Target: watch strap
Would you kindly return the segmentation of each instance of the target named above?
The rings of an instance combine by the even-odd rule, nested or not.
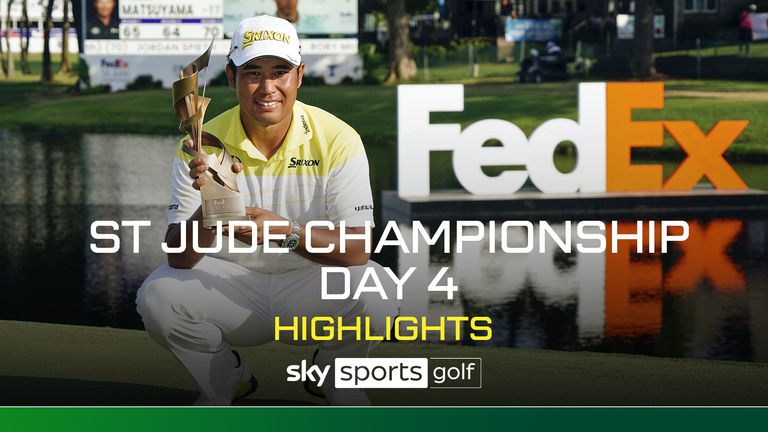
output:
[[[290,221],[291,227],[291,231],[281,243],[279,247],[286,247],[286,244],[290,238],[295,238],[298,243],[302,230],[302,226],[298,221],[291,219]],[[292,251],[295,247],[291,249]]]

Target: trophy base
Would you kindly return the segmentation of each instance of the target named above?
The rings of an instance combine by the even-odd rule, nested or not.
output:
[[[243,221],[251,219],[245,214],[245,207],[242,195],[238,192],[226,188],[209,178],[209,180],[201,189],[203,225],[206,228],[216,227],[218,221],[221,221],[223,225],[227,225],[231,221]]]
[[[203,227],[207,229],[215,228],[220,220],[222,222],[222,226],[226,227],[230,221],[246,221],[250,219],[247,215],[208,215],[203,217]]]

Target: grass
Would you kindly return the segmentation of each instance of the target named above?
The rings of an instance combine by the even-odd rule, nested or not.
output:
[[[29,58],[30,74],[26,75],[21,73],[20,53],[13,53],[15,69],[11,82],[30,83],[39,83],[42,71],[42,54],[29,54]],[[70,85],[74,84],[77,78],[73,71],[67,74],[60,73],[61,65],[61,58],[60,53],[52,53],[51,62],[52,60],[52,70],[54,74],[54,83],[62,85]],[[78,54],[69,54],[70,67],[74,68],[78,61]],[[0,82],[5,82],[1,75],[0,76]]]
[[[436,344],[384,343],[372,353],[381,357],[481,357],[483,361],[483,388],[479,390],[373,390],[369,392],[374,403],[380,405],[434,404],[439,405],[768,405],[768,365],[762,364],[683,359],[672,359],[596,353],[473,347]],[[124,405],[189,404],[196,396],[192,380],[170,354],[153,342],[144,331],[7,321],[0,321],[0,389],[0,404],[50,405]],[[323,404],[322,400],[304,394],[300,383],[286,383],[285,368],[311,356],[314,347],[299,347],[273,343],[262,346],[240,349],[241,355],[260,379],[260,389],[244,404]]]
[[[768,92],[768,84],[764,81],[740,81],[718,80],[673,80],[665,82],[665,89],[670,90],[684,90],[710,92],[709,91],[729,93],[738,92]]]
[[[170,90],[152,90],[81,96],[73,96],[66,93],[66,87],[72,83],[72,77],[61,77],[59,82],[43,85],[27,77],[13,80],[0,80],[0,127],[15,127],[40,131],[95,132],[153,134],[177,134],[177,122],[171,111]],[[523,85],[511,82],[515,65],[500,63],[480,64],[480,79],[459,78],[467,75],[466,66],[448,66],[430,69],[430,82],[465,82],[465,110],[461,113],[437,113],[432,115],[432,122],[459,122],[464,126],[484,118],[498,118],[512,121],[529,135],[543,121],[557,117],[576,118],[577,82],[553,83]],[[768,83],[754,82],[675,80],[666,82],[666,90],[718,92],[736,96],[726,100],[712,97],[697,97],[668,95],[663,110],[637,110],[634,117],[639,120],[694,119],[704,131],[720,119],[747,119],[751,124],[728,151],[731,157],[748,157],[768,154],[768,144],[764,137],[768,136],[768,100],[740,99],[737,92],[758,92],[768,94]],[[357,85],[341,87],[307,86],[300,89],[299,98],[307,103],[319,106],[335,114],[355,127],[369,145],[393,145],[396,141],[396,90],[394,86]],[[235,95],[226,87],[209,87],[208,94],[214,99],[206,117],[210,119],[237,103]],[[668,136],[661,153],[679,153],[675,144]],[[33,69],[39,68],[39,59],[33,58]],[[420,79],[425,77],[421,70]]]
[[[689,56],[696,56],[698,52],[702,57],[719,56],[730,56],[741,55],[739,52],[739,45],[735,44],[712,46],[707,47],[705,43],[699,51],[692,45],[686,49],[667,51],[656,53],[657,57],[684,55]],[[749,57],[768,57],[768,43],[761,42],[755,43],[750,43],[750,50]]]
[[[454,62],[434,63],[430,62],[427,68],[423,67],[422,59],[417,59],[417,74],[411,83],[475,83],[492,81],[513,82],[519,71],[519,63],[489,62],[485,61],[478,62],[475,71],[467,62]],[[369,72],[373,78],[382,82],[386,76],[386,69],[382,66]]]
[[[648,111],[637,116],[638,120],[694,120],[703,131],[707,131],[719,120],[747,120],[751,123],[736,140],[729,150],[729,154],[735,156],[745,156],[764,153],[768,148],[765,138],[766,128],[765,116],[768,112],[768,102],[757,102],[734,100],[723,100],[716,103],[682,98],[673,98],[666,101],[663,112]],[[676,144],[669,135],[665,135],[664,148],[669,149],[676,148]]]
[[[473,83],[478,83],[490,79],[495,79],[511,81],[515,78],[519,70],[519,65],[515,63],[482,62],[477,64],[477,75],[473,77],[473,72],[468,64],[449,64],[437,67],[423,68],[419,68],[415,82],[420,83],[448,83],[452,82]]]

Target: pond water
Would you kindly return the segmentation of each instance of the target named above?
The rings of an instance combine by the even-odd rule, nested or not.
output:
[[[402,269],[413,266],[424,270],[418,276],[425,286],[441,267],[449,267],[461,290],[453,301],[421,289],[403,303],[402,315],[457,315],[493,317],[494,338],[485,345],[566,350],[587,350],[654,355],[768,362],[768,263],[768,219],[763,215],[744,215],[736,218],[690,218],[691,239],[668,254],[634,255],[627,247],[612,255],[555,253],[514,255],[489,254],[487,245],[478,242],[460,254],[446,254],[434,247],[416,255],[387,250],[374,258],[385,266]],[[166,259],[159,246],[165,231],[170,161],[177,145],[175,137],[89,134],[78,136],[45,135],[0,131],[3,153],[0,163],[3,179],[0,204],[0,319],[136,328],[142,328],[134,307],[135,292],[145,277]],[[89,249],[91,221],[100,220],[152,220],[152,227],[141,230],[141,251],[137,255],[124,246],[118,254],[94,254]],[[376,204],[380,204],[380,191],[395,188],[395,148],[377,147],[368,149]],[[768,169],[765,165],[741,163],[733,166],[751,187],[768,189]],[[450,188],[458,186],[439,156],[433,163],[432,186]],[[132,245],[131,234],[125,231],[120,234],[123,245]],[[560,232],[564,224],[552,222]],[[460,343],[477,344],[469,339]]]

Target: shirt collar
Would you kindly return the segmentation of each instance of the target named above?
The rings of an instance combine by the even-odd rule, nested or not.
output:
[[[292,120],[281,147],[271,158],[276,160],[285,159],[285,155],[311,140],[313,136],[313,131],[310,125],[306,111],[302,102],[296,101],[293,107]],[[240,106],[238,105],[233,111],[228,130],[226,135],[225,142],[247,153],[249,157],[259,160],[266,161],[266,157],[256,148],[247,136],[244,130],[240,117]]]

